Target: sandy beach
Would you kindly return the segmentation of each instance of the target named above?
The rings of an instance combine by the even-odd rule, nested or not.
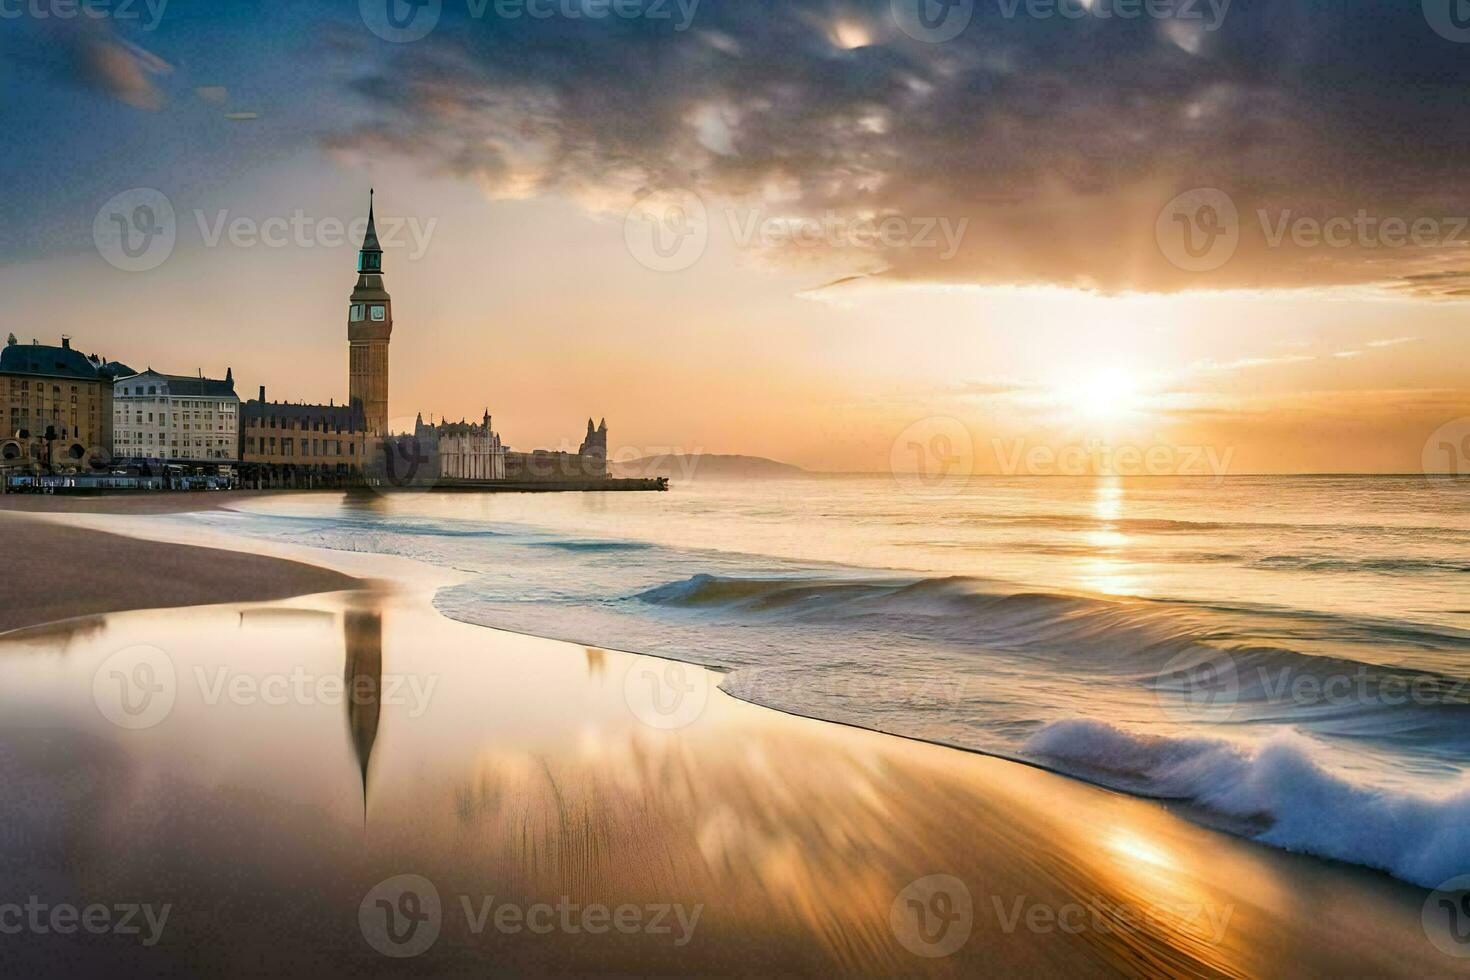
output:
[[[239,552],[154,542],[144,544],[100,531],[33,518],[25,519],[8,512],[11,501],[27,498],[3,497],[0,507],[0,537],[7,553],[24,566],[24,574],[7,575],[0,612],[0,632],[30,625],[120,610],[204,605],[221,601],[260,601],[351,588],[362,584],[353,578],[320,567]],[[75,555],[75,561],[24,561],[24,555]]]
[[[1166,807],[993,758],[783,714],[725,696],[717,674],[689,665],[460,624],[437,613],[422,589],[392,586],[396,565],[321,551],[318,564],[105,533],[134,530],[147,503],[84,501],[92,517],[0,514],[9,555],[64,550],[74,559],[38,577],[5,575],[0,684],[7,697],[0,763],[5,901],[47,909],[134,906],[140,930],[33,929],[0,944],[4,972],[89,968],[152,974],[510,975],[555,973],[1182,976],[1451,974],[1464,965],[1436,950],[1420,923],[1427,892],[1378,874],[1270,849],[1191,824]],[[229,502],[200,494],[197,507]]]

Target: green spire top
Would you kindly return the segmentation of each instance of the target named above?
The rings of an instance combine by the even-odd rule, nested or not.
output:
[[[376,232],[373,202],[374,192],[370,187],[370,202],[368,220],[363,243],[359,253],[358,269],[359,273],[382,275],[382,249]]]

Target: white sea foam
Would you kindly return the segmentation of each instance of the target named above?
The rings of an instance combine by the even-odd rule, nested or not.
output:
[[[1274,846],[1377,868],[1429,888],[1470,869],[1470,787],[1461,782],[1456,790],[1436,797],[1358,785],[1328,770],[1317,760],[1310,740],[1293,733],[1278,733],[1255,747],[1217,738],[1161,737],[1131,733],[1100,721],[1073,720],[1053,723],[1027,741],[1026,752],[1077,775],[1166,798],[1184,800],[1211,813],[1266,826],[1251,837]]]

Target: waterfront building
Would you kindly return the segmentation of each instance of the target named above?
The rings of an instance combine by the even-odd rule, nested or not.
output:
[[[260,386],[258,398],[242,404],[239,454],[244,466],[242,481],[246,486],[265,487],[291,486],[296,487],[336,486],[356,481],[371,450],[371,440],[359,407],[266,401],[266,387]]]
[[[113,379],[119,375],[134,373],[130,367],[95,355],[85,355],[71,346],[70,338],[62,336],[60,346],[44,345],[35,340],[21,345],[12,333],[0,353],[0,460],[10,469],[55,469],[78,470],[91,465],[105,465],[114,450]]]
[[[421,414],[417,417],[412,437],[405,434],[388,440],[389,458],[384,462],[387,469],[383,475],[391,483],[411,483],[417,486],[430,486],[445,480],[498,481],[506,478],[506,453],[498,433],[494,431],[491,417],[487,409],[480,422],[425,423]]]
[[[367,224],[356,264],[357,279],[348,303],[348,398],[345,406],[266,401],[264,386],[258,399],[243,404],[238,453],[243,463],[242,483],[247,486],[332,486],[360,482],[389,487],[421,489],[457,481],[582,481],[607,478],[607,422],[595,427],[589,418],[586,436],[577,452],[509,453],[494,428],[487,409],[479,422],[425,424],[420,414],[411,433],[389,431],[389,348],[394,321],[391,298],[384,285],[383,251],[376,230],[374,206],[371,194]]]
[[[231,465],[238,461],[240,400],[235,391],[232,370],[228,368],[224,379],[165,374],[152,369],[115,380],[113,387],[114,456],[121,461],[191,465]]]

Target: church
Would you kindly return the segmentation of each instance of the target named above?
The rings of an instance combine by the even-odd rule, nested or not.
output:
[[[608,480],[606,420],[595,429],[591,419],[578,453],[536,451],[531,453],[510,452],[494,429],[488,408],[479,422],[425,424],[420,413],[411,432],[390,432],[390,347],[394,323],[392,298],[385,286],[384,252],[376,229],[373,194],[371,190],[367,222],[356,265],[357,280],[347,302],[348,396],[345,405],[267,401],[265,385],[259,388],[259,397],[240,406],[239,444],[243,485],[261,487],[324,487],[362,484],[420,488],[471,483]]]

